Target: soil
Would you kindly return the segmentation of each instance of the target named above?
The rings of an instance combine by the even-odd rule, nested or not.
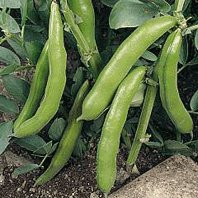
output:
[[[86,198],[90,197],[94,198],[103,196],[98,189],[96,185],[95,174],[96,176],[95,167],[96,167],[95,160],[96,152],[96,148],[94,147],[87,153],[85,155],[82,159],[78,160],[72,159],[69,163],[53,180],[49,182],[45,185],[41,187],[33,187],[34,183],[36,179],[44,170],[40,170],[24,175],[20,176],[17,178],[12,178],[12,173],[15,167],[8,165],[4,170],[3,174],[5,178],[4,184],[0,188],[0,197],[3,198],[11,197],[12,198],[27,198],[31,197],[38,198],[51,198],[49,197],[58,198],[66,197],[71,198]],[[165,159],[165,157],[162,157],[156,150],[152,150],[144,146],[138,160],[137,165],[141,174],[150,169]],[[118,158],[118,173],[119,177],[116,183],[115,188],[111,191],[114,191],[119,188],[125,183],[134,179],[137,175],[130,177],[125,170],[126,151],[122,148]],[[19,155],[24,155],[24,151],[19,151],[21,150],[11,148],[11,150]],[[27,159],[27,152],[26,154],[25,154]]]

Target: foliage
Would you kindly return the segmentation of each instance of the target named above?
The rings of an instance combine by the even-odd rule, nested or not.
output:
[[[4,66],[0,66],[0,78],[6,91],[0,94],[0,112],[12,115],[14,120],[20,111],[18,106],[23,105],[27,98],[29,91],[29,83],[18,75],[19,71],[28,71],[34,67],[37,61],[42,48],[47,38],[50,0],[40,1],[24,0],[0,0],[0,26],[1,30],[0,37],[0,61]],[[173,2],[162,0],[155,1],[137,0],[101,0],[100,7],[102,11],[96,10],[97,30],[96,34],[99,45],[99,49],[104,57],[105,64],[110,58],[119,45],[134,29],[145,21],[160,14],[173,13]],[[77,67],[68,69],[68,82],[59,111],[56,116],[47,127],[43,129],[40,136],[37,135],[22,139],[11,139],[13,122],[7,121],[0,124],[0,154],[4,152],[9,143],[17,144],[31,152],[32,154],[43,158],[41,165],[33,164],[17,169],[14,173],[15,176],[35,169],[41,167],[46,158],[50,157],[55,150],[57,146],[64,129],[67,124],[68,113],[77,92],[86,77],[90,75],[89,71],[84,67],[78,55]],[[193,156],[198,147],[198,141],[187,138],[178,138],[177,133],[164,112],[161,108],[161,104],[158,102],[155,107],[148,132],[151,136],[150,141],[146,141],[145,144],[153,148],[158,149],[163,153],[169,155],[179,153],[190,156]],[[188,68],[198,66],[198,30],[193,29],[198,22],[197,4],[190,0],[186,0],[184,16],[191,17],[188,21],[188,28],[184,33],[184,40],[180,57],[180,66],[178,72],[179,73]],[[89,149],[89,142],[96,141],[100,134],[104,119],[105,113],[96,120],[91,122],[85,123],[82,134],[79,139],[74,152],[75,156],[81,157],[85,150]],[[166,37],[165,36],[154,43],[137,62],[136,65],[149,65],[152,71],[152,66],[157,59],[162,45]],[[128,148],[130,147],[130,137],[134,135],[139,116],[140,108],[133,108],[125,125],[125,129],[123,139]],[[77,46],[71,33],[65,32],[65,41],[68,49],[77,52]],[[198,106],[198,90],[195,92],[190,102],[191,114],[197,114]],[[164,127],[159,126],[157,130],[155,128],[155,123],[163,123]],[[168,136],[162,135],[164,130]],[[160,109],[161,115],[158,114]]]

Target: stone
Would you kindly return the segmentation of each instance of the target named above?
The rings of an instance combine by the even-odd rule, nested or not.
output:
[[[191,158],[178,155],[176,156],[172,156],[149,171],[145,173],[109,196],[109,198],[193,198],[198,197],[198,166]]]

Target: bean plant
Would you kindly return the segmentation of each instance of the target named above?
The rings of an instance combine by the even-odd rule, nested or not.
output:
[[[35,185],[42,185],[55,177],[72,157],[80,158],[93,144],[97,149],[97,183],[99,188],[107,196],[114,184],[116,176],[116,158],[120,147],[125,148],[127,154],[126,169],[131,175],[135,167],[142,145],[156,149],[164,155],[182,154],[188,156],[195,157],[198,149],[198,135],[196,130],[198,110],[198,90],[196,85],[190,85],[194,88],[187,94],[189,97],[184,98],[181,91],[188,77],[181,82],[181,78],[187,74],[192,77],[198,63],[198,2],[189,0],[103,0],[99,1],[79,0],[0,0],[0,135],[0,154],[4,153],[9,145],[13,146],[17,145],[40,159],[40,164],[32,163],[14,169],[13,175],[17,176],[42,167],[48,158],[52,160],[46,170],[37,180]]]

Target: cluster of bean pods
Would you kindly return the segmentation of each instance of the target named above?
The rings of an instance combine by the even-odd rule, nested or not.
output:
[[[97,151],[97,183],[102,192],[108,194],[113,186],[116,178],[116,159],[119,149],[121,133],[125,124],[132,99],[134,98],[139,88],[145,81],[147,73],[147,66],[134,67],[135,63],[154,42],[167,32],[173,31],[168,37],[161,51],[161,53],[154,67],[152,79],[160,85],[156,86],[148,84],[138,125],[134,140],[127,161],[128,166],[134,165],[142,144],[141,140],[145,136],[159,86],[161,101],[163,106],[176,128],[179,132],[184,134],[193,132],[193,123],[179,96],[177,85],[177,67],[182,40],[182,35],[177,18],[169,15],[154,18],[147,21],[136,29],[128,38],[123,41],[105,67],[101,70],[101,58],[97,46],[95,38],[95,16],[93,6],[91,0],[60,0],[61,8],[64,18],[76,40],[83,61],[88,67],[96,81],[91,89],[88,80],[84,82],[78,92],[69,114],[68,122],[57,150],[54,155],[48,168],[36,181],[36,185],[42,185],[50,180],[63,168],[70,158],[77,140],[81,132],[84,120],[94,120],[100,116],[109,105],[109,108],[102,128],[102,132]],[[28,99],[20,114],[14,124],[14,136],[20,138],[36,134],[49,123],[58,110],[60,101],[63,94],[66,83],[66,51],[64,45],[64,33],[62,20],[59,6],[56,1],[52,1],[49,24],[49,36],[41,54],[37,64]],[[83,20],[78,25],[75,20],[75,14]]]

